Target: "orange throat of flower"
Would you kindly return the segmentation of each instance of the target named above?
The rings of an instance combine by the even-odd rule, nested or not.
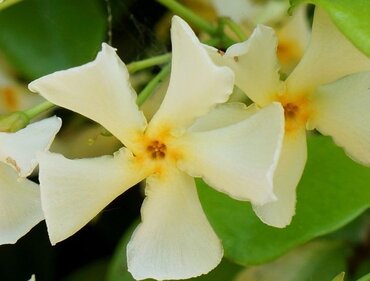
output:
[[[164,174],[166,165],[176,165],[176,163],[182,156],[182,151],[177,144],[176,139],[169,134],[165,133],[159,134],[154,137],[149,137],[144,133],[138,137],[137,142],[138,145],[134,152],[136,165],[149,167],[153,174],[160,176]]]
[[[296,132],[296,131],[306,127],[306,124],[311,114],[310,103],[306,96],[302,96],[298,98],[292,99],[286,99],[283,95],[279,100],[284,108],[285,124],[285,133],[288,134]]]

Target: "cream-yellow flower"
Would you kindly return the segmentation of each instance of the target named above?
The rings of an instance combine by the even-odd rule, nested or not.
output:
[[[126,67],[116,54],[114,49],[105,44],[95,60],[85,65],[45,76],[31,83],[29,87],[54,103],[89,117],[105,127],[125,145],[112,156],[85,159],[69,160],[58,154],[44,153],[40,155],[40,179],[42,203],[51,242],[54,244],[74,234],[116,197],[146,177],[146,198],[142,207],[142,222],[135,231],[127,248],[128,268],[135,279],[183,279],[207,273],[220,262],[223,252],[221,244],[206,218],[199,201],[193,177],[202,177],[215,188],[237,199],[250,200],[257,204],[263,204],[275,199],[273,192],[272,179],[279,155],[284,130],[283,109],[279,104],[274,104],[251,116],[251,111],[236,105],[216,106],[227,100],[232,91],[234,79],[233,73],[229,68],[216,66],[187,24],[178,17],[174,17],[171,30],[172,46],[172,70],[167,93],[159,109],[148,124],[136,103],[136,94],[130,86]],[[213,109],[212,116],[227,116],[238,121],[226,125],[224,119],[221,127],[214,121],[211,125],[205,115]],[[207,131],[201,130],[207,125],[213,128]]]
[[[303,171],[307,157],[306,138],[306,129],[311,130],[316,129],[323,134],[332,136],[335,142],[342,147],[351,158],[365,165],[370,165],[370,72],[370,59],[353,46],[334,25],[324,10],[316,9],[313,22],[311,41],[301,61],[284,82],[280,79],[278,62],[276,51],[278,41],[272,29],[261,25],[257,27],[249,40],[232,46],[222,55],[215,49],[207,47],[212,58],[220,65],[227,65],[235,71],[235,83],[261,108],[269,105],[274,102],[278,102],[284,107],[285,121],[285,136],[281,155],[274,180],[274,191],[279,200],[260,206],[254,206],[255,213],[266,223],[278,227],[283,227],[289,224],[295,212],[295,190]]]
[[[12,244],[28,232],[37,224],[45,218],[41,208],[41,202],[39,185],[25,178],[31,174],[37,164],[36,154],[49,148],[52,141],[59,130],[61,125],[61,120],[56,117],[52,117],[30,124],[25,128],[13,133],[0,132],[0,245],[5,244]]]

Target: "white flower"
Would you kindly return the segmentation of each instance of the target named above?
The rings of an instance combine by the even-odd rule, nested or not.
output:
[[[159,109],[148,124],[135,103],[136,94],[129,84],[127,69],[111,47],[105,44],[95,61],[73,69],[57,72],[30,83],[30,90],[38,92],[55,104],[71,109],[92,119],[104,126],[126,146],[113,155],[87,159],[69,160],[58,154],[45,153],[40,156],[40,175],[42,203],[51,242],[54,244],[72,235],[85,225],[108,204],[119,195],[143,179],[147,177],[146,198],[142,207],[142,222],[133,234],[127,250],[129,270],[136,279],[154,278],[163,280],[188,278],[209,272],[220,262],[223,252],[221,244],[206,218],[199,201],[193,176],[201,176],[215,188],[236,198],[262,204],[275,199],[272,189],[272,178],[278,157],[284,129],[282,106],[275,104],[246,119],[252,113],[238,105],[220,106],[213,110],[213,117],[229,115],[227,119],[237,118],[240,122],[232,124],[227,120],[223,120],[221,125],[216,123],[210,124],[206,117],[200,118],[217,105],[226,101],[232,91],[234,77],[231,70],[214,64],[190,28],[179,17],[174,17],[171,32],[173,53],[172,58],[172,72],[167,93]],[[212,126],[213,130],[201,131],[203,126]]]
[[[308,43],[310,36],[310,28],[306,13],[307,5],[300,5],[294,12],[292,16],[288,16],[289,0],[272,1],[240,0],[227,1],[221,0],[211,0],[218,14],[222,16],[227,16],[231,18],[250,34],[257,24],[264,24],[273,27],[276,33],[278,40],[277,54],[281,65],[281,70],[285,73],[289,73],[300,60]]]
[[[30,92],[25,86],[19,83],[13,79],[0,67],[0,113],[5,114],[25,109],[30,107],[36,104],[41,102],[43,100],[40,96]]]
[[[370,60],[358,50],[339,32],[325,12],[317,9],[315,13],[311,41],[301,61],[285,81],[281,81],[278,73],[279,67],[276,55],[277,39],[272,29],[261,25],[257,27],[250,39],[245,42],[231,46],[222,57],[215,50],[208,47],[211,55],[218,64],[231,66],[235,73],[236,85],[242,89],[259,107],[264,107],[274,102],[280,102],[285,109],[285,134],[281,157],[274,179],[275,190],[278,200],[263,206],[255,206],[255,210],[258,215],[265,223],[279,227],[283,227],[289,224],[295,212],[295,190],[303,171],[306,160],[306,128],[310,130],[316,129],[325,135],[331,135],[336,143],[344,148],[347,154],[355,160],[366,165],[370,165],[370,72],[360,72],[370,70]]]
[[[61,120],[55,116],[35,123],[31,124],[25,128],[14,133],[10,133],[0,132],[0,172],[0,245],[5,244],[14,243],[29,231],[44,218],[41,207],[39,186],[35,183],[25,178],[30,175],[37,164],[36,157],[36,153],[42,151],[46,151],[60,128],[61,124]]]

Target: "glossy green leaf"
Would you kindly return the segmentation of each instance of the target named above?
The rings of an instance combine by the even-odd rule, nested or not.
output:
[[[363,281],[365,281],[363,280],[370,281],[370,258],[369,256],[364,260],[360,261],[360,263],[356,265],[356,269],[354,275],[354,280]],[[361,246],[366,247],[366,242]],[[364,251],[365,252],[366,252],[366,248],[364,249],[363,247]],[[368,280],[366,280],[366,278],[367,276]],[[366,233],[365,231],[364,233]]]
[[[370,281],[370,273],[367,274],[358,280],[359,281]]]
[[[292,7],[304,2],[311,3],[324,8],[330,15],[332,19],[338,27],[348,39],[352,41],[355,46],[356,46],[370,57],[370,23],[369,19],[370,5],[370,1],[366,0],[290,0]]]
[[[77,271],[68,276],[67,278],[63,279],[63,281],[100,281],[104,280],[107,268],[107,261],[105,260],[98,260],[88,265],[83,267]]]
[[[69,0],[27,0],[19,3],[4,10],[0,11],[0,24],[1,28],[0,37],[0,51],[20,73],[28,79],[33,79],[58,70],[68,68],[85,63],[93,59],[106,35],[106,16],[104,12],[104,6],[96,0],[81,0],[77,1]]]
[[[137,225],[135,222],[127,231],[123,236],[117,246],[114,254],[108,267],[107,275],[106,277],[106,281],[135,281],[132,276],[128,271],[127,267],[126,248],[129,241],[133,232]]]
[[[198,190],[205,212],[218,235],[222,239],[225,251],[225,256],[243,265],[263,263],[279,256],[294,247],[321,235],[332,232],[351,221],[370,206],[370,168],[364,167],[354,162],[346,156],[341,148],[335,146],[329,137],[313,136],[308,138],[308,160],[304,174],[298,187],[296,214],[290,226],[284,229],[273,228],[264,224],[255,216],[249,203],[234,200],[223,194],[218,192],[204,184],[202,181],[198,181]]]
[[[127,269],[126,247],[137,224],[136,223],[127,231],[118,244],[116,251],[109,265],[107,274],[106,281],[135,281]],[[223,281],[232,280],[237,273],[242,270],[242,267],[227,261],[223,260],[219,266],[208,274],[195,278],[191,278],[190,281]],[[155,281],[152,279],[145,279],[148,281]]]
[[[13,5],[23,0],[0,0],[0,11]]]
[[[234,281],[269,281],[273,280],[296,281],[306,281],[310,280],[321,281],[343,281],[344,274],[339,275],[333,279],[333,276],[336,276],[338,272],[346,269],[346,259],[349,253],[348,248],[344,243],[336,241],[316,241],[307,244],[301,247],[297,248],[276,260],[270,263],[259,266],[250,267],[241,272]]]

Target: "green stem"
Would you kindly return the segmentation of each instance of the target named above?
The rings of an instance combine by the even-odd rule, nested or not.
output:
[[[238,38],[240,41],[244,41],[247,37],[243,30],[241,29],[239,25],[234,22],[231,18],[226,17],[222,17],[221,19],[220,17],[220,22],[224,23],[223,24],[223,26],[228,26],[231,30]]]
[[[212,38],[211,38],[204,42],[203,43],[207,44],[205,45],[217,46],[219,45],[221,41],[220,38],[216,38],[214,37]]]
[[[162,69],[146,86],[139,94],[137,100],[137,104],[140,106],[144,103],[146,99],[150,96],[159,83],[163,81],[163,80],[170,72],[171,65],[169,64],[162,68]]]
[[[55,105],[52,103],[48,101],[46,101],[39,104],[24,111],[24,115],[25,113],[29,119],[32,119],[36,117],[40,114],[54,107]]]
[[[198,28],[212,35],[216,34],[217,32],[217,27],[213,26],[213,25],[196,14],[191,10],[175,1],[176,0],[156,0],[160,3],[176,14],[188,21]]]
[[[158,56],[157,56],[142,60],[143,61],[137,61],[127,64],[127,68],[130,74],[131,73],[132,74],[140,70],[148,68],[154,66],[162,64],[169,62],[171,58],[171,54],[170,53],[162,55]]]

